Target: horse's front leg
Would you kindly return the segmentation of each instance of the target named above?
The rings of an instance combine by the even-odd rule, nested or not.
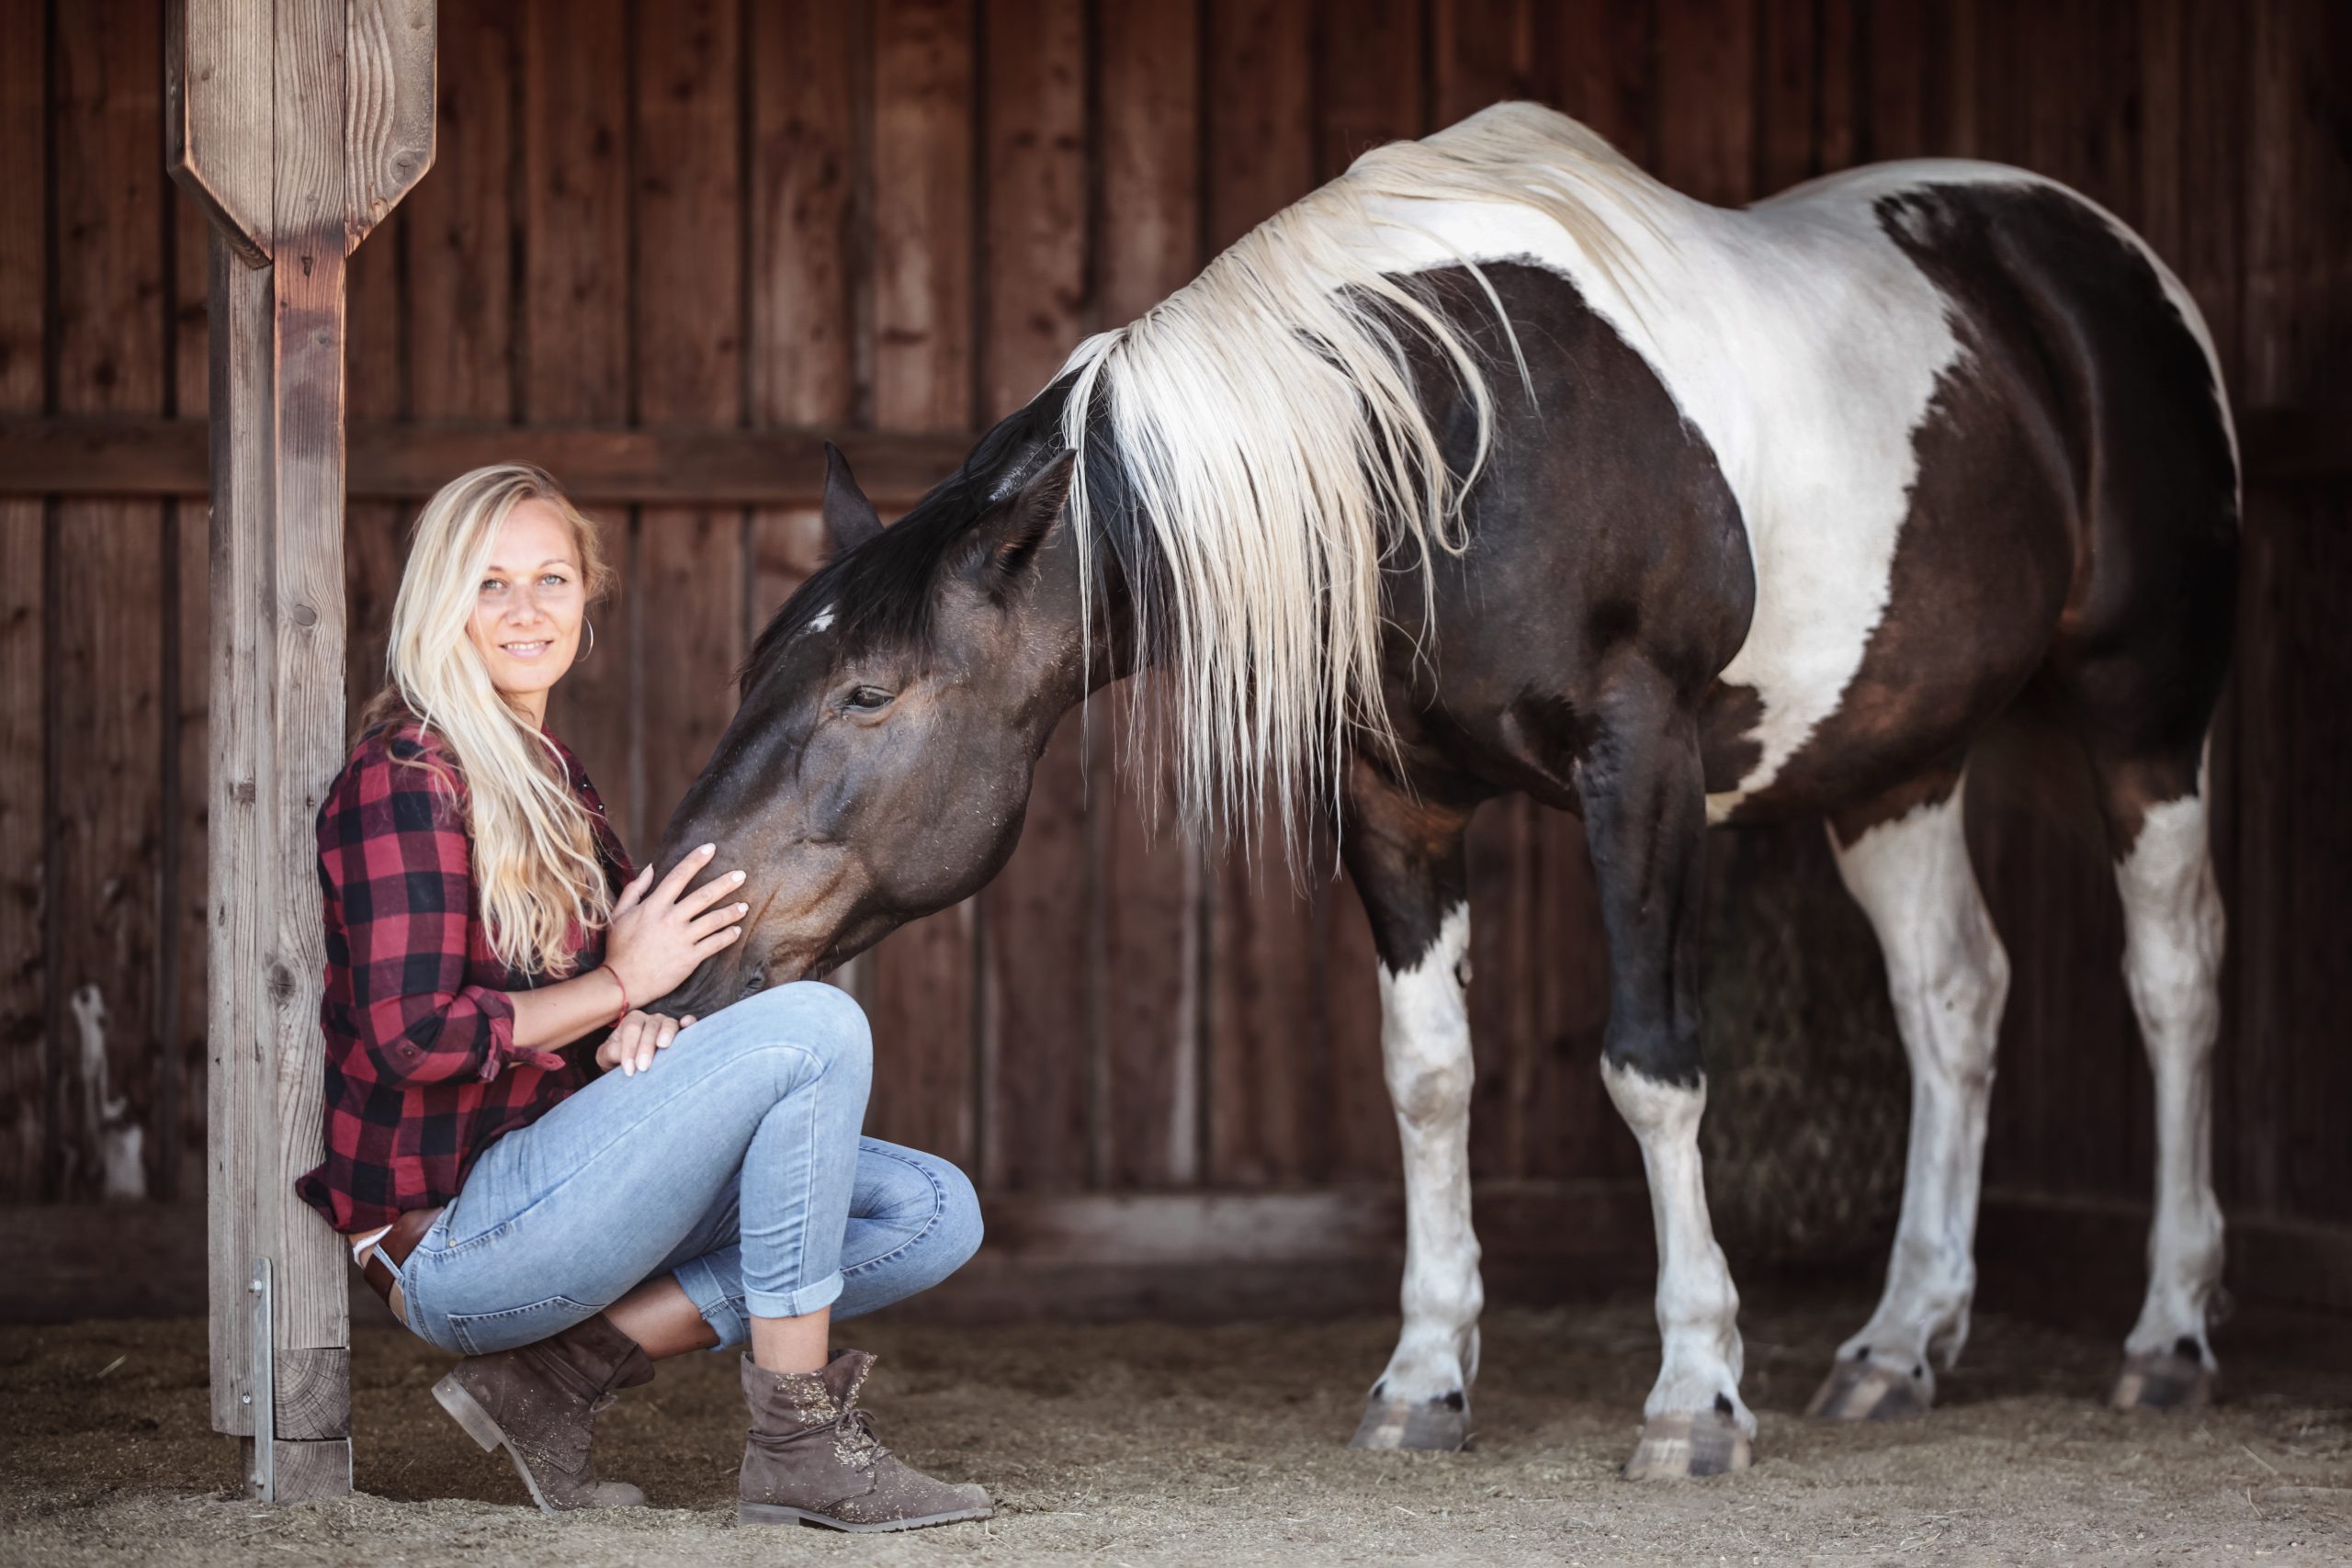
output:
[[[1402,1291],[1403,1328],[1396,1349],[1371,1392],[1351,1447],[1454,1450],[1465,1446],[1470,1431],[1468,1396],[1478,1361],[1478,1318],[1483,1302],[1468,1167],[1468,1114],[1474,1073],[1465,998],[1468,921],[1463,837],[1468,815],[1407,795],[1359,761],[1351,778],[1341,840],[1346,861],[1367,910],[1378,951],[1385,1075],[1398,1122],[1406,1190],[1407,1253]]]
[[[1702,886],[1705,807],[1694,716],[1662,674],[1636,665],[1612,680],[1572,775],[1584,809],[1610,952],[1611,1012],[1604,1036],[1602,1076],[1611,1097],[1640,1143],[1650,1194],[1659,1265],[1655,1309],[1663,1341],[1663,1367],[1645,1405],[1645,1431],[1624,1473],[1630,1479],[1661,1479],[1719,1473],[1747,1467],[1756,1423],[1738,1395],[1742,1359],[1736,1290],[1711,1229],[1697,1137],[1706,1090],[1697,1028],[1695,939]]]

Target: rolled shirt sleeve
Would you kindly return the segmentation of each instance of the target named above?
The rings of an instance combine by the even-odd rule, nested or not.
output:
[[[352,980],[352,1030],[386,1081],[417,1085],[472,1079],[491,1082],[510,1064],[560,1068],[562,1057],[514,1044],[513,999],[503,990],[466,983],[472,896],[469,840],[464,829],[462,794],[448,772],[433,764],[417,765],[378,750],[345,773],[320,819],[321,863],[325,896],[338,910]]]

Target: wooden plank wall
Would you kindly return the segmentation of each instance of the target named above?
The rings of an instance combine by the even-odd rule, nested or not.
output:
[[[967,431],[1020,403],[1083,333],[1126,320],[1188,278],[1210,253],[1369,147],[1514,95],[1557,103],[1683,188],[1733,203],[1852,163],[1924,152],[1996,157],[2064,177],[2145,231],[2205,305],[2240,405],[2340,403],[2352,181],[2340,152],[2345,24],[2318,0],[886,0],[860,8],[811,0],[536,0],[444,9],[437,167],[354,262],[349,400],[355,418],[666,428],[815,426],[840,433]],[[1148,823],[1165,781],[1115,765],[1134,693],[1116,692],[1056,738],[1015,862],[979,897],[895,935],[854,969],[884,1047],[872,1130],[940,1149],[1000,1190],[1295,1187],[1394,1176],[1367,928],[1346,886],[1203,851]],[[103,1189],[107,1138],[140,1134],[133,1190],[168,1196],[200,1142],[204,549],[201,503],[0,497],[0,1197],[85,1197]],[[2352,1220],[2352,1150],[2326,1122],[2352,1096],[2325,987],[2352,964],[2341,883],[2352,853],[2335,782],[2352,760],[2338,621],[2352,589],[2343,489],[2308,486],[2250,497],[2243,656],[2214,767],[2235,937],[2219,1156],[2230,1202],[2277,1215]],[[0,139],[40,175],[0,184],[0,413],[203,412],[202,226],[160,177],[155,27],[119,27],[61,0],[1,0]],[[2044,1193],[2127,1197],[2145,1188],[2147,1085],[2115,966],[2119,929],[2105,869],[2079,828],[2033,820],[1996,788],[1975,805],[1985,882],[2018,967],[1990,1156],[1996,1182]],[[747,637],[822,556],[812,513],[686,503],[605,513],[606,543],[626,583],[555,709],[635,844],[649,843],[732,706],[729,673]],[[1477,1173],[1490,1179],[1624,1178],[1640,1167],[1594,1076],[1606,1001],[1583,840],[1574,820],[1510,802],[1486,813],[1474,834]],[[410,502],[355,504],[348,525],[354,706],[377,682]],[[1719,900],[1778,876],[1834,887],[1817,836],[1802,828],[1722,849]],[[96,985],[108,1014],[103,1095],[80,1053],[72,994]]]

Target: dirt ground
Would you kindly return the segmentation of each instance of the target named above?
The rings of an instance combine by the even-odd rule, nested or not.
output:
[[[202,1322],[100,1323],[0,1330],[0,1563],[651,1565],[655,1564],[1023,1562],[1303,1564],[1430,1562],[1486,1565],[1638,1562],[2345,1562],[2352,1560],[2352,1369],[2318,1329],[2252,1344],[2222,1339],[2230,1382],[2224,1404],[2187,1417],[2115,1416],[2098,1404],[2117,1356],[2109,1341],[1985,1317],[1930,1420],[1897,1427],[1825,1427],[1797,1415],[1834,1344],[1868,1309],[1854,1297],[1781,1300],[1756,1288],[1747,1305],[1747,1393],[1764,1424],[1751,1472],[1666,1489],[1621,1482],[1657,1345],[1645,1302],[1488,1316],[1475,1449],[1459,1456],[1353,1453],[1341,1447],[1394,1332],[1385,1319],[1196,1327],[861,1325],[854,1340],[883,1356],[868,1395],[886,1439],[944,1475],[985,1481],[999,1501],[994,1521],[881,1539],[732,1526],[732,1485],[742,1419],[728,1358],[676,1361],[605,1417],[598,1450],[605,1472],[642,1483],[654,1506],[625,1516],[542,1517],[504,1464],[468,1444],[428,1396],[447,1359],[394,1330],[361,1331],[355,1351],[357,1497],[273,1510],[229,1497],[233,1451],[206,1426]]]

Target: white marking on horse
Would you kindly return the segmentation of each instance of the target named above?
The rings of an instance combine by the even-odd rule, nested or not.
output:
[[[810,635],[820,633],[829,628],[834,620],[834,606],[829,604],[810,618],[804,629],[806,633]]]
[[[2143,1313],[2126,1342],[2127,1351],[2173,1350],[2183,1338],[2196,1342],[2203,1365],[2213,1365],[2206,1337],[2207,1314],[2221,1282],[2223,1225],[2211,1179],[2211,1062],[2220,1023],[2219,976],[2224,944],[2224,918],[2207,841],[2206,781],[2200,778],[2199,794],[2151,807],[2117,874],[2125,920],[2124,974],[2154,1078],[2157,1141],[2154,1217],[2149,1245],[2150,1280]]]
[[[1634,267],[1602,266],[1535,210],[1479,203],[1398,204],[1398,217],[1442,234],[1457,251],[1404,228],[1390,230],[1399,269],[1521,258],[1565,276],[1654,371],[1685,419],[1707,442],[1742,513],[1757,577],[1757,604],[1747,639],[1720,679],[1756,690],[1761,702],[1758,761],[1736,789],[1709,797],[1710,818],[1719,820],[1771,780],[1838,706],[1888,604],[1892,564],[1917,467],[1912,436],[1928,414],[1938,380],[1962,357],[1942,296],[1881,229],[1868,199],[1855,200],[1833,181],[1817,183],[1809,199],[1776,201],[1742,213],[1709,207],[1660,187],[1625,194],[1619,230]]]
[[[1913,1082],[1908,1152],[1901,1213],[1882,1300],[1866,1325],[1839,1348],[1841,1360],[1862,1355],[1918,1384],[1923,1403],[1934,1397],[1930,1352],[1953,1366],[1965,1340],[1975,1278],[1973,1251],[1990,1089],[2010,969],[1974,876],[1962,830],[1964,783],[1942,802],[1917,806],[1900,818],[1875,824],[1850,845],[1831,838],[1841,878],[1877,931]]]
[[[1888,607],[1893,560],[1918,470],[1915,443],[1942,377],[1965,371],[1963,347],[1951,327],[1947,299],[1886,234],[1873,208],[1883,197],[1937,184],[2043,185],[2082,199],[2050,180],[2004,165],[1957,160],[1917,160],[1871,166],[1810,182],[1742,211],[1713,208],[1656,185],[1597,184],[1583,194],[1612,224],[1626,256],[1604,264],[1538,209],[1483,201],[1372,201],[1382,263],[1398,273],[1508,259],[1527,261],[1566,276],[1655,372],[1684,417],[1707,442],[1741,510],[1757,576],[1757,604],[1747,640],[1719,679],[1758,694],[1758,761],[1734,788],[1709,796],[1709,819],[1723,821],[1749,795],[1766,788],[1840,704]],[[2128,228],[2100,213],[2151,265],[2213,363],[2211,335],[2179,282]]]
[[[1704,1081],[1690,1088],[1661,1082],[1604,1058],[1601,1074],[1611,1100],[1641,1145],[1660,1262],[1655,1309],[1663,1342],[1662,1369],[1643,1409],[1646,1419],[1669,1412],[1702,1412],[1715,1409],[1718,1398],[1729,1401],[1731,1416],[1744,1434],[1753,1438],[1757,1423],[1737,1393],[1745,1354],[1736,1323],[1738,1297],[1723,1254],[1712,1235],[1696,1134],[1707,1096]]]
[[[1379,968],[1385,1075],[1397,1119],[1402,1145],[1407,1211],[1407,1256],[1401,1296],[1404,1322],[1399,1340],[1381,1381],[1386,1398],[1422,1403],[1465,1392],[1476,1377],[1483,1288],[1478,1270],[1480,1249],[1473,1228],[1468,1154],[1469,1107],[1474,1072],[1464,988],[1469,913],[1465,904],[1446,914],[1432,945],[1413,967],[1398,974]]]

